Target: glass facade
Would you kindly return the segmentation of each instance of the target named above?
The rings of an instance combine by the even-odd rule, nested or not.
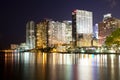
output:
[[[84,33],[89,34],[93,33],[93,29],[92,26],[93,28],[92,23],[92,12],[81,10],[77,10],[74,12],[76,15],[76,23],[77,29],[77,33]]]
[[[75,43],[74,46],[82,46],[80,47],[85,46],[91,46],[91,42],[93,31],[93,17],[92,12],[83,10],[74,10],[72,13],[72,32],[73,42]],[[90,44],[83,45],[81,45],[85,43],[89,43]],[[90,39],[88,39],[84,36],[90,36],[88,38]],[[85,42],[85,40],[90,40],[89,42]]]

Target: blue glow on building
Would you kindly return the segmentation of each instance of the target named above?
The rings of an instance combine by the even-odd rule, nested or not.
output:
[[[97,39],[98,39],[98,24],[95,24],[95,26],[93,26],[93,37]]]

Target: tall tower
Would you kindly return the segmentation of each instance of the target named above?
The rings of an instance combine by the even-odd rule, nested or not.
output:
[[[49,24],[48,25],[49,21],[48,19],[45,19],[43,20],[36,25],[36,48],[40,49],[41,48],[47,48],[48,46],[49,41],[48,43],[49,40],[47,39],[49,38],[48,31],[49,26],[48,28]]]
[[[27,21],[26,28],[26,45],[27,45],[29,49],[31,49],[35,48],[35,25],[34,21],[29,21],[28,23]]]
[[[87,46],[91,46],[91,41],[90,40],[92,39],[93,29],[93,17],[92,12],[83,10],[74,10],[72,13],[72,33],[73,41],[75,44],[73,45],[80,47]]]

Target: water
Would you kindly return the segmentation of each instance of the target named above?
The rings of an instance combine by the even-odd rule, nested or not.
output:
[[[0,78],[3,80],[120,80],[120,55],[116,54],[71,54],[53,53],[29,53],[25,52],[27,53],[10,53],[0,54],[0,72],[2,76]]]

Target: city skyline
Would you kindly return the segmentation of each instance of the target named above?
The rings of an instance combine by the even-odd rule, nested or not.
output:
[[[25,42],[26,24],[28,21],[32,20],[36,22],[36,23],[40,21],[40,20],[44,18],[48,18],[59,21],[68,20],[72,20],[71,13],[73,10],[77,9],[81,10],[85,10],[93,12],[93,25],[98,22],[102,21],[103,15],[107,13],[112,13],[113,16],[117,18],[120,18],[119,13],[120,5],[119,7],[120,1],[116,0],[106,0],[96,1],[94,0],[90,2],[88,0],[80,1],[74,1],[62,0],[58,1],[52,0],[48,2],[45,0],[37,1],[14,1],[16,0],[10,1],[4,0],[4,1],[2,0],[0,4],[1,4],[0,7],[2,11],[1,12],[1,18],[0,25],[1,23],[0,36],[0,48],[5,48],[10,46],[10,44],[14,43],[18,44],[22,42]]]

